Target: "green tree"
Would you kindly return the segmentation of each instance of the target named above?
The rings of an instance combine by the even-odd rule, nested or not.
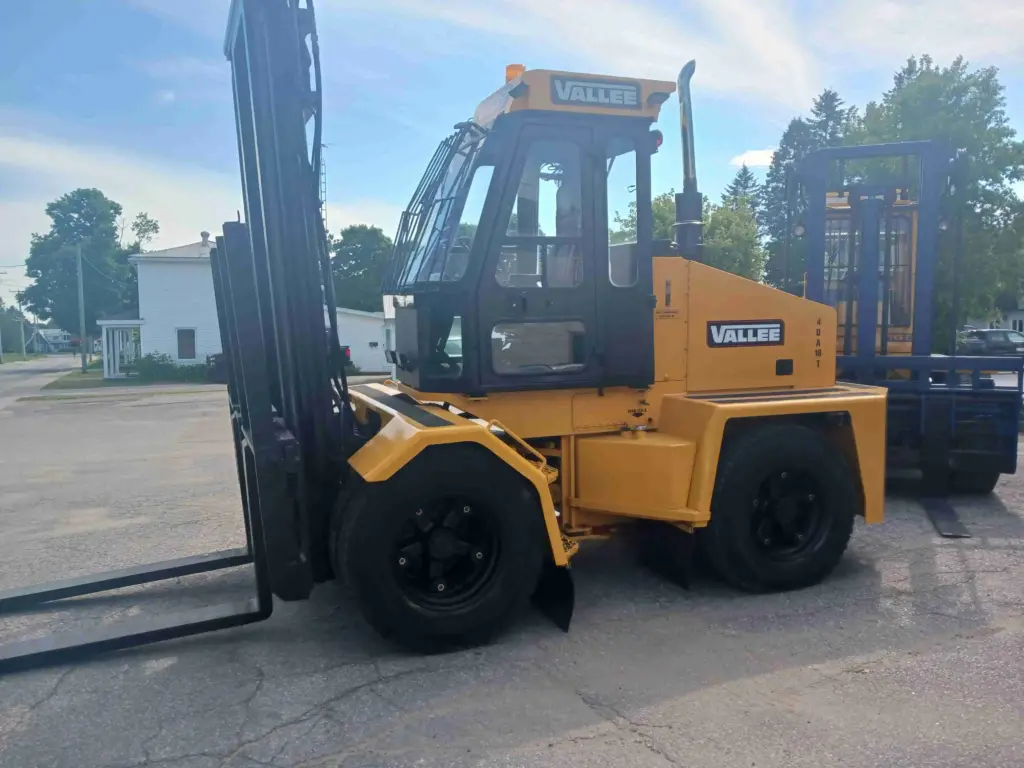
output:
[[[964,149],[968,159],[963,187],[965,242],[963,262],[956,278],[960,299],[960,324],[969,316],[986,316],[998,311],[997,300],[1021,296],[1024,275],[1024,211],[1012,184],[1024,178],[1024,143],[1018,140],[1007,116],[1004,89],[993,66],[972,70],[961,56],[946,67],[938,67],[929,56],[910,58],[894,76],[892,88],[877,102],[868,103],[856,143],[868,143],[927,139],[942,139],[951,147]],[[938,349],[947,350],[953,331],[952,302],[955,240],[952,227],[941,239],[936,283],[933,334]]]
[[[135,236],[137,245],[140,251],[152,241],[155,236],[159,234],[160,230],[160,224],[145,212],[139,212],[131,224],[131,231]]]
[[[787,252],[787,207],[795,216],[799,215],[798,199],[789,181],[792,166],[803,156],[818,149],[852,143],[851,138],[861,133],[861,118],[856,107],[847,107],[836,91],[827,89],[813,100],[809,116],[794,118],[783,133],[768,170],[756,210],[762,234],[766,242],[765,280],[770,284],[786,290],[793,290],[801,283],[804,270],[803,242],[793,239]]]
[[[725,189],[722,195],[722,204],[735,208],[739,206],[741,201],[745,201],[752,210],[756,211],[760,196],[760,186],[755,176],[745,163],[743,164],[732,180]]]
[[[83,259],[83,279],[87,333],[96,333],[96,319],[133,305],[137,297],[131,265],[127,263],[128,253],[118,243],[117,220],[123,210],[119,204],[107,198],[98,189],[77,189],[48,204],[45,210],[51,221],[50,230],[44,234],[33,234],[25,272],[32,282],[18,297],[25,307],[35,315],[73,333],[78,333],[79,320],[75,247],[81,243]]]
[[[708,264],[722,270],[758,281],[763,280],[765,264],[765,253],[760,240],[758,224],[753,209],[745,197],[741,197],[736,200],[719,206],[711,205],[706,206],[704,220],[704,260]]]
[[[652,208],[655,240],[674,240],[673,226],[675,222],[675,194],[674,189],[654,197],[652,201]],[[610,243],[620,243],[635,242],[637,234],[637,206],[635,201],[631,201],[625,215],[616,212],[614,219],[615,226],[609,230]]]
[[[390,238],[379,228],[366,225],[353,225],[344,229],[333,243],[332,269],[337,306],[359,310],[377,312],[382,311],[381,287],[386,267],[392,252],[393,244]]]
[[[718,268],[756,280],[762,279],[764,269],[765,255],[760,241],[757,221],[750,203],[741,197],[735,204],[717,206],[705,200],[703,219],[704,225],[704,256],[706,263]],[[674,240],[673,226],[675,221],[675,192],[671,190],[653,197],[652,204],[655,240]],[[611,243],[636,241],[636,203],[632,202],[625,216],[615,215],[616,228],[610,232]]]
[[[15,307],[6,305],[0,298],[0,341],[4,353],[21,353],[21,337],[18,325],[24,322],[24,315]],[[26,328],[26,341],[30,332]]]

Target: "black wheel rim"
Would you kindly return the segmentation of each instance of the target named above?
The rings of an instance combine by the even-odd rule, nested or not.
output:
[[[396,577],[407,599],[424,608],[442,611],[458,610],[471,603],[481,595],[494,578],[500,553],[498,538],[486,509],[466,499],[450,498],[413,509],[395,539],[392,556]]]
[[[827,517],[825,511],[825,501],[817,480],[807,472],[788,470],[779,470],[766,477],[760,485],[753,502],[754,512],[751,518],[751,532],[756,547],[763,556],[776,561],[792,561],[800,558],[818,547],[827,532]]]

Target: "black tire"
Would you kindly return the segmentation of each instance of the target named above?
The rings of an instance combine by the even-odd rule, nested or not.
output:
[[[958,471],[953,472],[950,479],[950,488],[954,494],[975,495],[988,495],[994,491],[1001,477],[1001,472],[989,470],[972,472]]]
[[[486,643],[527,604],[538,582],[545,556],[550,552],[541,509],[526,481],[482,446],[456,445],[430,448],[386,482],[365,484],[336,510],[332,526],[334,568],[371,626],[382,636],[410,650],[429,653]],[[453,585],[446,594],[430,594],[431,560],[435,552],[437,530],[443,527],[469,539],[466,530],[489,532],[484,542],[471,544],[484,562],[477,571],[475,562],[461,562],[433,584],[460,572],[463,595]],[[410,531],[420,537],[428,524],[433,525],[422,544],[404,545]],[[418,554],[402,555],[419,545]]]
[[[843,556],[851,536],[859,495],[853,473],[836,447],[813,429],[794,424],[756,425],[728,440],[718,467],[709,525],[698,533],[703,554],[717,575],[732,587],[749,592],[785,591],[817,584],[833,570]]]

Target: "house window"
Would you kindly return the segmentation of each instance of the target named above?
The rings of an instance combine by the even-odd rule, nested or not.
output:
[[[177,329],[177,356],[178,360],[196,360],[196,333],[195,329]]]
[[[1012,330],[1019,332],[1024,332],[1024,319],[1014,319],[1012,322]]]

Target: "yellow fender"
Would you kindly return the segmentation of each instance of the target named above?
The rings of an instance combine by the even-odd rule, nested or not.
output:
[[[556,476],[539,454],[534,454],[539,460],[530,460],[504,442],[494,432],[501,425],[465,418],[437,405],[418,402],[397,390],[382,384],[367,384],[350,387],[350,393],[357,412],[373,411],[379,414],[384,422],[381,430],[349,459],[350,466],[364,481],[375,483],[386,481],[428,447],[461,443],[476,443],[484,447],[528,481],[535,490],[542,510],[555,565],[565,566],[578,547],[578,543],[563,540],[548,483]],[[536,453],[510,433],[528,452]]]

